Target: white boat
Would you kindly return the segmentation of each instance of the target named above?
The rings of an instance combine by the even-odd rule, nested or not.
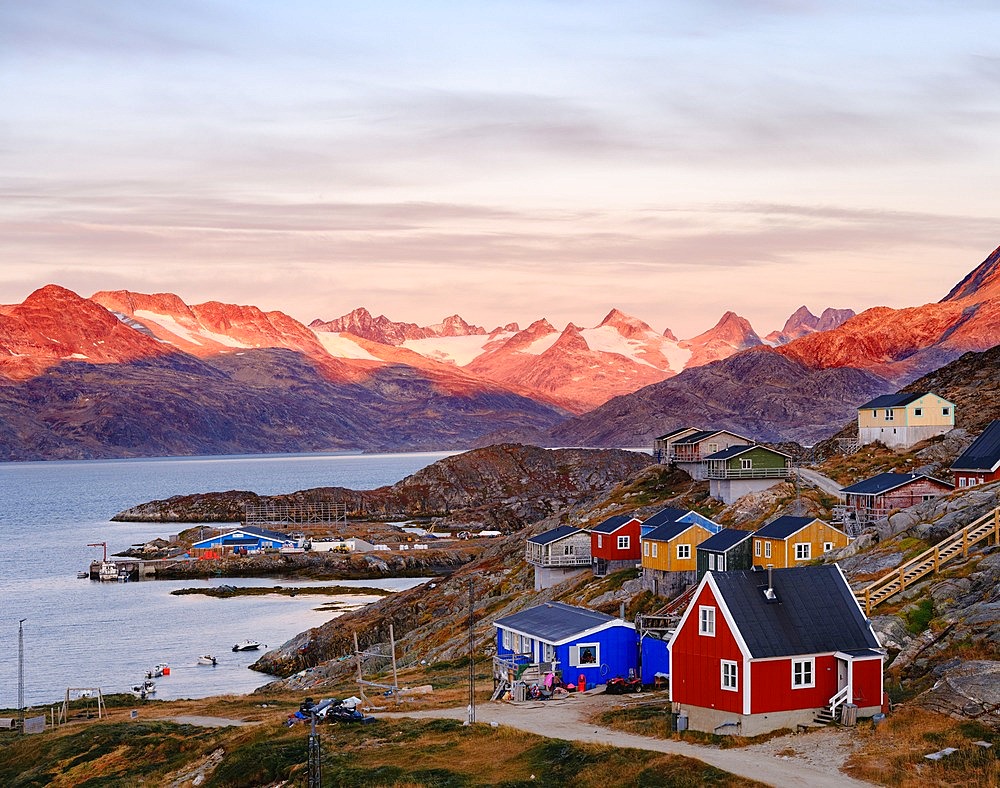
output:
[[[78,571],[77,576],[78,579],[89,579],[90,575],[91,574],[87,571]]]
[[[100,581],[118,581],[119,575],[118,565],[112,561],[102,561],[98,573],[98,577]]]
[[[154,681],[147,679],[141,683],[132,687],[132,692],[144,699],[148,695],[156,694],[156,685]]]
[[[260,642],[253,640],[245,640],[235,644],[232,648],[233,652],[256,650],[260,648],[261,644]]]
[[[159,664],[147,672],[146,677],[148,679],[158,678],[166,675],[170,675],[170,667],[166,664]]]
[[[217,663],[217,659],[214,655],[206,654],[198,657],[198,665],[210,665],[215,666]]]

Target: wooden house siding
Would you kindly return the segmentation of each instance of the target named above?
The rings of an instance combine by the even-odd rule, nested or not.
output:
[[[536,566],[548,567],[571,566],[588,566],[591,561],[590,547],[591,543],[590,535],[587,531],[580,530],[578,534],[574,534],[546,544],[540,544],[527,540],[525,557],[527,562]]]
[[[854,703],[860,708],[880,706],[882,702],[884,689],[883,684],[883,663],[881,658],[870,658],[872,659],[855,660],[851,662],[850,666],[853,671],[852,686],[852,696],[848,701]]]
[[[592,557],[604,559],[609,561],[630,560],[638,560],[641,554],[640,534],[641,520],[634,518],[612,533],[590,532],[591,541],[590,548]],[[619,540],[622,536],[628,537],[628,548],[618,548]]]
[[[831,653],[826,655],[786,657],[751,662],[751,713],[765,713],[798,709],[817,709],[829,704],[829,700],[838,691],[837,661]],[[792,688],[792,660],[814,659],[813,668],[814,687]]]
[[[848,509],[864,515],[863,520],[879,519],[886,516],[894,510],[908,508],[929,499],[950,493],[951,487],[928,477],[923,477],[882,493],[874,494],[845,493],[845,504]]]
[[[834,550],[847,546],[849,539],[845,533],[820,520],[814,520],[799,531],[784,539],[760,537],[756,535],[750,540],[753,544],[752,551],[752,565],[766,568],[769,564],[776,568],[783,568],[804,565],[824,554],[824,543],[831,542]],[[795,544],[809,544],[809,556],[797,560]],[[766,543],[771,544],[770,557],[767,556]]]
[[[677,536],[667,541],[651,540],[647,538],[642,538],[642,567],[650,569],[671,572],[695,571],[697,567],[697,545],[713,535],[701,525],[693,524]],[[690,558],[678,558],[678,545],[685,545],[689,547],[690,553]],[[653,556],[653,545],[656,545],[656,556]]]
[[[953,470],[956,487],[963,488],[1000,481],[1000,467],[999,469],[989,472],[981,471]]]
[[[753,448],[736,456],[721,460],[708,460],[708,478],[782,478],[788,475],[789,458],[781,453],[773,451],[764,446],[754,446]]]
[[[719,571],[746,570],[752,568],[752,547],[753,539],[752,537],[737,544],[725,551],[710,551],[703,549],[699,546],[696,551],[697,575],[699,581],[706,571]],[[713,565],[710,566],[709,557],[714,556]],[[723,562],[720,566],[720,558]]]

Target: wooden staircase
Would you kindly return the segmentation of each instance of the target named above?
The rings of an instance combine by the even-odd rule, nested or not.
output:
[[[959,556],[966,558],[971,547],[993,535],[995,544],[1000,544],[1000,506],[928,550],[884,575],[869,585],[854,593],[868,617],[876,606],[930,574],[938,572],[945,563]]]

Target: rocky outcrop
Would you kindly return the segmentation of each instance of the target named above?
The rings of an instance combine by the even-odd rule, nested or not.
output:
[[[765,337],[766,342],[773,345],[785,344],[789,342],[812,333],[831,330],[838,327],[857,313],[850,309],[838,309],[826,308],[819,317],[811,313],[809,309],[803,305],[788,318],[780,331],[773,331]]]
[[[525,445],[507,444],[475,450],[440,460],[393,485],[366,491],[356,491],[345,488],[320,488],[266,498],[251,492],[235,491],[189,495],[141,504],[114,515],[114,521],[136,521],[231,522],[243,520],[245,503],[267,500],[294,503],[327,501],[347,504],[348,517],[358,519],[383,519],[436,518],[445,525],[516,531],[572,504],[596,498],[653,463],[649,455],[622,450],[544,449]]]

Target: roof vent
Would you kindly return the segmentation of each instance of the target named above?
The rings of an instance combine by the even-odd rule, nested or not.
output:
[[[772,574],[773,568],[773,564],[767,564],[768,578],[768,585],[764,592],[765,599],[769,602],[777,602],[777,596],[773,588]]]

